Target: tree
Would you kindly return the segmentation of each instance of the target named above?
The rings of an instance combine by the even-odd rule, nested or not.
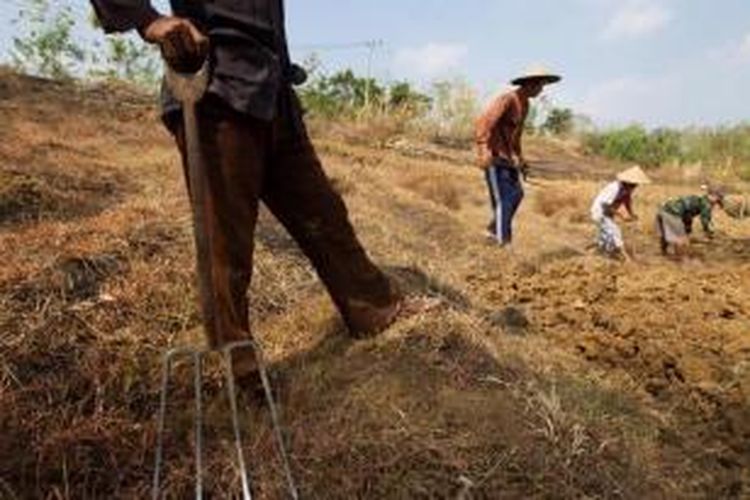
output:
[[[403,81],[391,85],[388,90],[388,105],[390,109],[408,111],[418,113],[428,108],[432,100],[427,96],[414,90],[409,82]]]
[[[467,142],[472,140],[474,132],[474,122],[478,112],[478,105],[476,93],[468,83],[461,79],[447,80],[433,83],[433,104],[430,118],[438,128],[433,139],[438,142],[450,145],[463,145]]]
[[[58,79],[71,78],[80,64],[85,60],[85,51],[72,39],[72,30],[76,24],[70,7],[51,7],[49,0],[27,0],[21,9],[16,22],[24,25],[24,35],[13,38],[13,47],[11,54],[14,64],[19,70],[40,76]]]
[[[134,40],[129,37],[121,35],[119,36],[111,36],[106,39],[106,49],[103,57],[94,56],[92,61],[96,64],[90,72],[91,76],[125,81],[149,89],[155,89],[161,79],[162,71],[162,64],[158,56],[158,52],[143,42]]]
[[[88,74],[93,77],[104,77],[110,79],[125,81],[149,89],[155,89],[161,79],[162,71],[162,66],[157,49],[130,35],[109,35],[105,41],[105,49],[102,56],[95,53],[91,55],[92,67]],[[90,18],[91,25],[95,28],[101,28],[98,19],[93,12]]]
[[[554,135],[568,135],[573,131],[574,125],[574,115],[571,109],[567,108],[553,108],[550,111],[542,127],[542,129],[551,133]]]
[[[322,75],[314,77],[300,92],[304,104],[311,111],[328,117],[363,109],[366,105],[375,106],[380,106],[385,102],[386,89],[374,79],[358,77],[349,69],[335,73],[330,76]]]

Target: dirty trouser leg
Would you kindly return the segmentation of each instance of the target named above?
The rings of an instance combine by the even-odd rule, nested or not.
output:
[[[604,216],[597,221],[598,231],[597,243],[600,250],[605,253],[612,254],[625,248],[622,233],[619,227],[611,217]]]
[[[497,180],[500,198],[499,203],[501,207],[500,214],[500,237],[503,243],[510,243],[512,240],[512,225],[513,219],[519,207],[523,197],[523,193],[518,170],[511,167],[497,166]]]
[[[520,172],[516,170],[515,173],[515,181],[513,184],[514,192],[511,209],[512,213],[512,217],[515,217],[525,196],[523,185],[520,180],[519,177]]]
[[[496,166],[491,165],[484,170],[485,178],[489,193],[492,212],[492,216],[487,228],[488,232],[492,233],[495,237],[499,239],[500,234],[498,230],[498,211],[499,207],[498,203],[499,195],[499,190],[496,179]]]
[[[272,212],[292,235],[311,262],[325,285],[352,335],[375,333],[387,327],[394,319],[400,303],[400,295],[389,280],[371,261],[358,240],[348,219],[347,210],[340,196],[332,187],[311,144],[299,114],[295,96],[291,96],[282,101],[280,116],[276,119],[273,157],[269,163],[264,185],[263,200]]]
[[[257,215],[270,128],[268,124],[238,116],[214,98],[209,97],[199,106],[198,117],[202,146],[207,169],[206,175],[205,202],[203,209],[210,255],[208,262],[198,262],[198,266],[210,269],[210,290],[216,317],[203,319],[210,347],[220,347],[234,341],[249,339],[249,329],[247,293],[252,271],[253,236]],[[188,176],[185,154],[184,132],[181,123],[171,127],[183,157],[184,174]]]

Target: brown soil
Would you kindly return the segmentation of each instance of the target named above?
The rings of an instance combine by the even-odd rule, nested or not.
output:
[[[503,251],[487,243],[482,232],[489,216],[482,174],[470,166],[471,154],[402,138],[370,142],[317,134],[325,166],[347,202],[355,227],[372,256],[409,292],[441,298],[439,307],[401,321],[376,339],[349,340],[320,283],[299,250],[268,213],[261,216],[252,298],[253,324],[283,389],[281,397],[293,468],[306,498],[748,498],[750,487],[750,227],[719,216],[720,235],[712,242],[696,241],[690,257],[680,262],[660,257],[652,228],[653,208],[662,197],[687,190],[666,178],[636,194],[641,221],[625,227],[626,239],[640,259],[629,266],[600,257],[588,249],[593,233],[586,216],[588,201],[616,166],[581,156],[566,145],[533,140],[528,149],[539,167],[519,216],[515,248]],[[0,180],[0,224],[0,488],[0,498],[145,498],[149,493],[161,353],[170,346],[201,341],[193,280],[190,218],[177,157],[147,98],[123,89],[85,89],[3,73],[0,80]],[[213,359],[207,368],[206,482],[212,498],[233,498],[239,490],[221,372]],[[170,409],[166,485],[170,499],[192,496],[190,377],[185,366],[179,366]],[[255,408],[242,415],[258,498],[283,498],[267,412]]]

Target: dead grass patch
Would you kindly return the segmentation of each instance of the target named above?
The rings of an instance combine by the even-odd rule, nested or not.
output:
[[[534,203],[534,207],[536,212],[546,217],[553,217],[564,211],[571,212],[586,212],[586,200],[581,199],[580,194],[572,193],[566,190],[555,188],[549,188],[541,191],[537,193]]]
[[[409,178],[402,183],[403,187],[428,200],[454,211],[461,209],[461,197],[459,187],[455,184],[456,180],[447,175],[435,173],[427,173],[416,175]]]
[[[67,220],[72,218],[92,216],[115,204],[122,199],[129,186],[124,179],[111,175],[75,175],[63,173],[52,169],[40,169],[30,168],[25,171],[10,169],[0,169],[0,226],[44,220]]]

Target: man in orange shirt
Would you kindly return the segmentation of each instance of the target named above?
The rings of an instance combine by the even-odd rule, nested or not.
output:
[[[479,163],[485,170],[485,177],[489,188],[493,212],[493,219],[487,229],[501,245],[509,245],[512,240],[512,220],[523,198],[523,188],[520,181],[520,174],[525,172],[528,167],[522,150],[522,135],[529,108],[530,99],[538,97],[546,85],[559,82],[562,78],[542,67],[532,67],[522,76],[511,81],[517,88],[496,98],[478,119],[476,125],[476,139]]]

